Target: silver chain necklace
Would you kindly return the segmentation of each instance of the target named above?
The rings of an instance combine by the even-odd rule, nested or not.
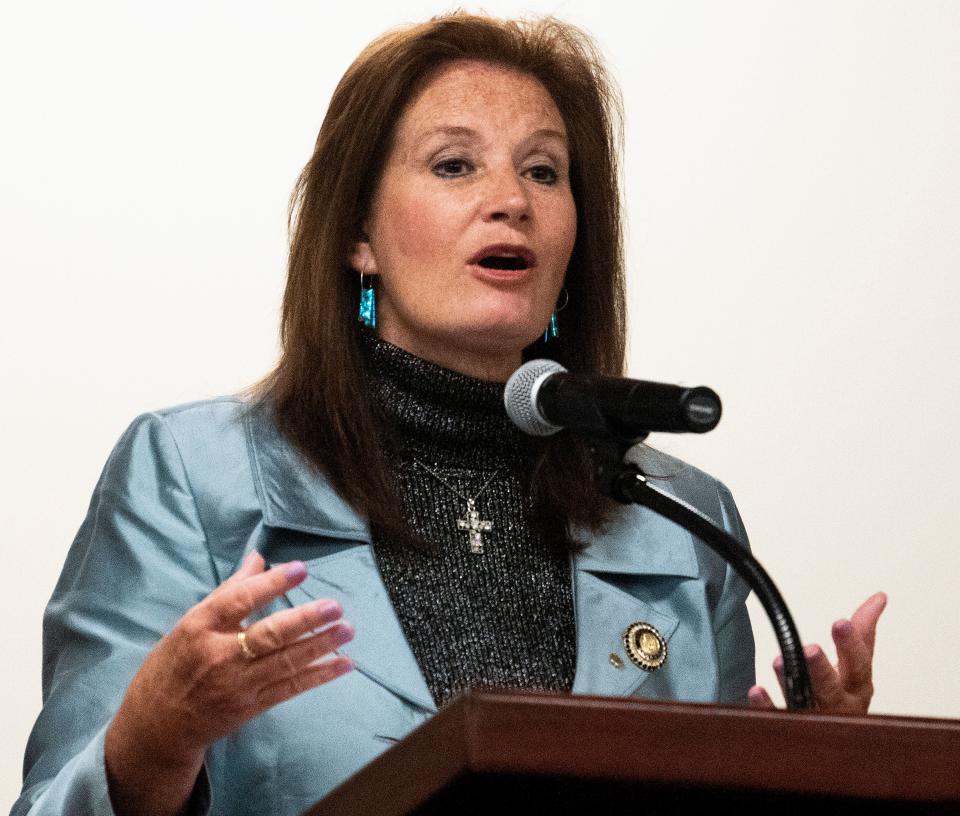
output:
[[[468,496],[450,484],[432,469],[413,456],[412,462],[428,473],[448,489],[466,502],[465,516],[457,520],[458,529],[467,532],[470,552],[474,554],[483,554],[484,548],[483,533],[489,532],[494,528],[491,520],[481,520],[475,504],[476,500],[487,488],[501,471],[502,467],[497,468],[478,491],[472,496]]]

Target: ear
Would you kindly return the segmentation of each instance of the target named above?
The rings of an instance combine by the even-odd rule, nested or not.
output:
[[[369,239],[364,231],[360,238],[352,244],[348,258],[349,265],[356,271],[365,275],[374,275],[378,273],[376,260],[371,247]]]

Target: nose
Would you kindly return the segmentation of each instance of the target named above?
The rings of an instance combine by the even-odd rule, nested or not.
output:
[[[528,220],[530,216],[530,201],[522,179],[517,174],[515,168],[511,167],[489,176],[489,184],[483,207],[483,217],[485,221],[520,222]]]

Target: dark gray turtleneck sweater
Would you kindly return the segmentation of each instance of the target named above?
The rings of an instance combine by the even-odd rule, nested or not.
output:
[[[569,556],[554,542],[547,543],[532,525],[528,471],[539,441],[521,434],[507,418],[503,405],[503,385],[470,378],[427,362],[366,333],[365,346],[372,362],[375,395],[391,426],[397,482],[403,510],[413,530],[430,545],[430,552],[413,551],[380,539],[373,541],[378,565],[405,634],[438,706],[468,687],[506,687],[570,691],[575,670],[575,632]],[[483,533],[483,554],[471,553],[468,533],[458,528],[458,519],[466,519],[466,497],[475,497],[480,519],[492,522],[492,530]]]

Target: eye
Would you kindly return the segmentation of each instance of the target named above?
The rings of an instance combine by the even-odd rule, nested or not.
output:
[[[472,166],[465,159],[453,158],[441,160],[431,168],[435,175],[442,177],[456,177],[465,175]]]
[[[532,180],[544,184],[555,184],[559,179],[559,175],[555,169],[548,165],[542,164],[531,167],[528,172]]]

